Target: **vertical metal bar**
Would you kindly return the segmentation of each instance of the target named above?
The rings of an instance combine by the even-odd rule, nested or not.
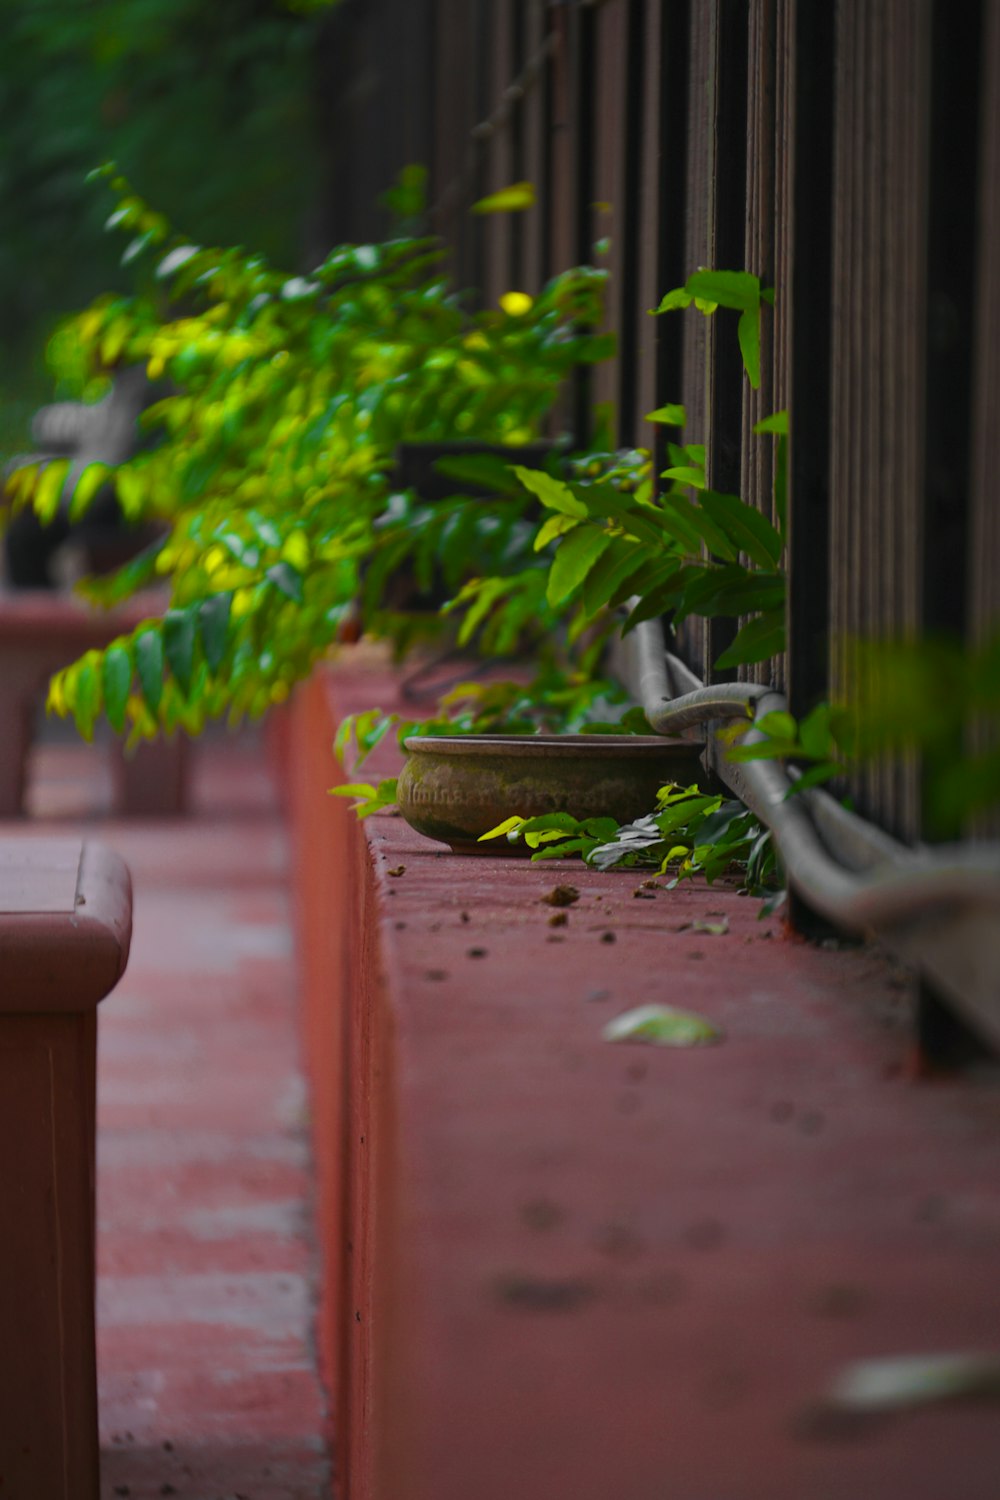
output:
[[[966,0],[960,7],[933,0],[931,23],[930,146],[927,215],[927,284],[923,591],[922,620],[924,631],[965,635],[967,619],[967,536],[970,513],[973,392],[977,270],[977,188],[980,130],[980,69],[968,65],[983,55],[983,11],[981,0]],[[942,827],[927,806],[924,786],[924,836],[960,837],[960,826]],[[945,753],[960,757],[964,750],[959,734]]]
[[[510,100],[510,169],[512,182],[524,180],[526,173],[525,108],[523,98]],[[513,0],[508,24],[510,32],[509,51],[511,62],[509,84],[520,75],[526,59],[526,0]],[[508,285],[512,288],[523,288],[525,284],[525,230],[523,214],[517,213],[511,216],[509,248]]]
[[[835,61],[835,23],[833,6],[798,5],[794,39],[793,168],[791,302],[791,384],[789,462],[789,522],[788,689],[791,712],[800,717],[827,695],[830,597],[830,390],[833,205],[833,116]]]
[[[685,283],[689,270],[686,260],[686,238],[688,207],[688,178],[689,100],[691,65],[691,0],[660,0],[662,8],[659,63],[660,77],[659,110],[660,170],[657,228],[657,266],[658,296]],[[684,320],[674,313],[656,319],[656,400],[674,402],[682,399],[684,388]],[[662,426],[655,427],[654,464],[657,475],[666,467],[668,433]]]
[[[574,262],[582,264],[590,259],[593,231],[594,170],[595,16],[591,7],[577,11],[572,88],[573,204],[573,234]],[[588,441],[591,430],[591,399],[592,381],[589,369],[581,368],[575,373],[572,403],[572,426],[574,441],[581,446]]]
[[[719,0],[717,17],[714,215],[714,267],[729,270],[742,269],[745,253],[748,80],[747,76],[748,18],[745,0]],[[708,480],[715,490],[737,492],[740,486],[743,397],[743,371],[736,330],[737,314],[722,310],[714,315],[710,343],[710,396],[711,424],[707,455]],[[711,681],[735,680],[736,670],[717,671],[712,664],[735,637],[735,623],[724,618],[708,621],[708,667]]]
[[[523,106],[523,176],[536,187],[537,204],[523,215],[523,246],[519,286],[533,295],[538,292],[545,278],[544,259],[544,241],[549,209],[548,134],[547,104],[549,61],[538,62],[547,32],[547,18],[542,0],[525,0],[526,13],[524,18],[523,59],[522,65],[528,72]]]
[[[553,244],[554,188],[556,89],[555,76],[558,63],[556,56],[551,52],[545,61],[539,85],[541,90],[540,123],[541,138],[538,146],[540,215],[538,230],[538,281],[542,286],[553,275]],[[551,34],[559,35],[547,6],[541,8],[541,30],[543,39]]]
[[[1000,406],[1000,0],[988,0],[984,16],[981,91],[983,113],[979,178],[979,236],[976,299],[977,348],[975,378],[972,502],[967,542],[969,639],[980,646],[1000,631],[1000,509],[995,498],[996,475],[1000,472],[1000,425],[996,419]],[[978,817],[969,832],[976,836],[1000,838],[1000,807]],[[997,726],[977,725],[974,746],[980,754],[997,748],[1000,738]]]
[[[653,143],[644,138],[644,95],[646,71],[646,0],[628,0],[625,21],[625,80],[622,188],[622,203],[615,205],[616,231],[621,239],[618,272],[620,286],[618,304],[619,327],[618,388],[618,439],[624,444],[633,445],[637,440],[638,344],[640,238],[642,221],[641,198],[644,153],[653,149]]]
[[[975,327],[977,169],[979,152],[980,95],[978,69],[968,64],[982,54],[982,0],[966,0],[959,6],[935,0],[932,11],[929,190],[927,209],[926,440],[925,449],[923,623],[925,630],[965,632],[966,531],[970,480],[970,413],[972,406],[972,355]]]

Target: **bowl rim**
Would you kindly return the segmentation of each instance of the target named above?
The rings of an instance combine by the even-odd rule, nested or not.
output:
[[[676,737],[603,734],[541,734],[410,735],[403,740],[403,747],[410,754],[437,753],[447,756],[475,756],[507,754],[513,758],[548,759],[562,751],[568,757],[604,759],[619,757],[648,759],[676,755],[681,751],[690,757],[699,756],[704,748],[704,741]]]

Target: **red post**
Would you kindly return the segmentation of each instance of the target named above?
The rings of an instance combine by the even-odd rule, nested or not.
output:
[[[12,839],[0,842],[0,1351],[0,1493],[40,1500],[99,1500],[94,1296],[94,1182],[96,1007],[125,970],[131,930],[131,890],[127,868],[109,849],[79,839]]]

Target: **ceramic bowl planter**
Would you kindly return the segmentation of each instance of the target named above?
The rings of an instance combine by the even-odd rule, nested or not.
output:
[[[411,736],[404,743],[409,756],[398,781],[398,804],[403,816],[419,833],[450,845],[456,852],[503,853],[508,846],[498,843],[479,845],[478,838],[514,813],[526,817],[564,810],[579,818],[608,815],[625,824],[654,810],[658,788],[670,781],[687,786],[704,780],[700,743],[691,740],[617,735],[499,735]]]

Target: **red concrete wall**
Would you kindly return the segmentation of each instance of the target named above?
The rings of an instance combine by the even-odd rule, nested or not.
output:
[[[392,1241],[380,1221],[392,1196],[387,1187],[394,1092],[389,1074],[391,1056],[370,854],[365,836],[347,800],[328,796],[329,787],[346,779],[331,752],[338,716],[329,678],[319,676],[298,691],[272,744],[282,769],[293,841],[306,1065],[311,1084],[314,1145],[317,1170],[317,1217],[322,1273],[318,1334],[323,1373],[330,1392],[338,1500],[367,1500],[372,1494],[372,1428],[379,1403],[373,1391],[372,1329],[376,1321],[375,1242],[381,1230],[386,1247]],[[385,1255],[377,1257],[381,1283],[389,1279]]]
[[[287,756],[296,844],[309,1065],[314,1084],[324,1270],[321,1341],[336,1410],[337,1500],[841,1500],[996,1500],[999,1450],[995,1409],[955,1405],[882,1423],[832,1421],[822,1399],[844,1367],[864,1357],[1000,1348],[1000,1091],[964,1081],[921,1087],[905,1071],[912,1038],[905,981],[872,952],[821,950],[788,938],[731,885],[636,893],[636,875],[452,855],[385,814],[358,826],[346,802],[324,795],[337,773],[330,750],[339,711],[395,702],[399,686],[361,648],[356,659],[303,689],[294,706]],[[601,1032],[612,1015],[649,1000],[689,1006],[724,1028],[722,1046],[692,1050],[609,1046]],[[581,893],[564,926],[553,929],[544,893],[568,878]],[[371,775],[392,774],[393,746],[383,746]]]

